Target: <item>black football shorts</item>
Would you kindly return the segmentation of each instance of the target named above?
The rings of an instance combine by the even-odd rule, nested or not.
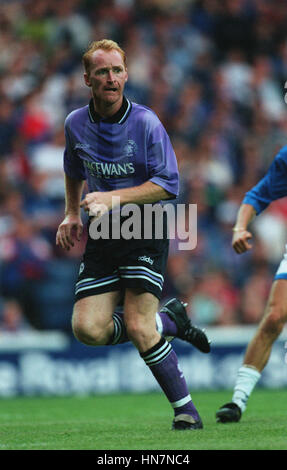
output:
[[[169,241],[167,237],[162,239],[132,239],[106,240],[102,239],[94,240],[89,237],[87,243],[84,255],[80,264],[80,268],[75,290],[75,301],[88,296],[95,295],[118,290],[124,293],[126,288],[141,288],[145,291],[153,294],[160,300],[164,281],[164,275],[166,268],[169,246]]]

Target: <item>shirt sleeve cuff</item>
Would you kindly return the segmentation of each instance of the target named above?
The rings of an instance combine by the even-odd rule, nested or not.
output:
[[[162,178],[156,177],[154,177],[149,180],[159,186],[160,186],[168,192],[170,193],[170,195],[169,199],[175,199],[178,195],[178,187],[177,189],[176,185],[170,185],[166,180],[165,182]]]
[[[243,200],[243,204],[248,204],[252,205],[256,212],[256,215],[259,215],[269,204],[265,202],[261,201],[250,196],[245,196],[245,198]]]

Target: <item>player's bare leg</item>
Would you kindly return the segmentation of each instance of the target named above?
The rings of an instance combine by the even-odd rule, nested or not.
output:
[[[156,328],[156,313],[158,309],[159,301],[153,294],[134,289],[127,289],[125,294],[124,317],[128,335],[139,351],[141,353],[154,346],[159,341],[161,337]]]
[[[128,335],[137,348],[142,358],[150,369],[166,396],[174,410],[173,429],[180,430],[192,430],[202,428],[202,423],[199,415],[191,399],[184,376],[179,366],[177,357],[170,344],[163,336],[162,338],[156,329],[156,313],[158,306],[158,300],[153,294],[137,289],[126,289],[124,309],[125,313],[125,319]]]
[[[274,343],[282,331],[284,326],[287,321],[287,279],[274,280],[270,293],[264,315],[258,327],[256,334],[249,344],[246,351],[242,367],[238,371],[236,382],[233,395],[231,402],[224,405],[216,412],[217,421],[222,422],[239,421],[242,413],[246,408],[248,399],[261,376],[261,373],[265,367],[269,359],[272,349]]]
[[[272,286],[264,316],[260,323],[255,336],[248,346],[244,359],[244,365],[253,367],[261,373],[268,361],[270,356],[273,344],[283,330],[283,328],[287,321],[287,280],[285,279],[275,280]]]
[[[116,291],[90,296],[81,299],[75,302],[72,319],[72,326],[75,337],[84,344],[93,346],[109,344],[114,332],[114,327],[113,314],[120,297],[120,293]]]
[[[121,307],[117,305],[114,312],[111,314],[114,304],[114,295],[117,302],[121,296],[115,292],[90,296],[77,301],[74,307],[72,323],[75,336],[81,341],[89,345],[114,345],[124,343],[130,341],[127,332]],[[204,331],[193,326],[187,316],[185,307],[181,301],[177,299],[172,299],[165,304],[160,312],[156,312],[156,327],[159,333],[158,337],[163,336],[170,341],[175,337],[179,337],[184,339],[193,345],[202,352],[210,352],[210,346],[209,341]],[[146,310],[144,303],[140,302],[140,307]],[[152,295],[152,300],[156,299],[156,304],[158,307],[158,300]],[[154,322],[154,313],[152,313],[152,325]],[[184,330],[184,335],[180,335],[181,330]],[[182,324],[185,328],[178,329]]]

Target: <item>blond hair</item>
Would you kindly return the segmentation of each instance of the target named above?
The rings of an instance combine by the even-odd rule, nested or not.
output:
[[[86,73],[89,73],[90,64],[90,60],[93,53],[97,50],[101,49],[105,51],[110,51],[115,50],[119,52],[121,54],[125,68],[127,67],[126,60],[126,55],[122,48],[118,45],[118,43],[112,40],[108,39],[104,39],[97,41],[93,41],[89,46],[85,53],[83,55],[82,60]]]

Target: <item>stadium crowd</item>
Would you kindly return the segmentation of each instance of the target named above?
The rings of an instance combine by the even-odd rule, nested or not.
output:
[[[252,225],[257,239],[252,251],[242,256],[236,255],[231,246],[232,229],[236,214],[245,192],[253,186],[266,171],[278,149],[287,143],[287,118],[284,87],[287,79],[287,3],[281,0],[100,0],[2,0],[0,4],[0,302],[0,330],[11,331],[25,328],[70,330],[70,321],[74,292],[74,283],[86,237],[68,253],[55,246],[55,233],[64,213],[63,157],[64,142],[63,125],[66,115],[75,108],[86,105],[90,97],[88,88],[83,84],[82,52],[93,39],[110,38],[118,41],[127,53],[129,78],[125,94],[132,100],[149,106],[157,113],[171,138],[178,160],[181,178],[181,193],[176,203],[197,204],[198,216],[197,248],[189,251],[178,250],[178,241],[172,239],[163,299],[176,295],[193,307],[190,311],[195,324],[224,325],[257,323],[262,315],[275,269],[282,257],[286,235],[287,201],[283,199],[275,203]]]

